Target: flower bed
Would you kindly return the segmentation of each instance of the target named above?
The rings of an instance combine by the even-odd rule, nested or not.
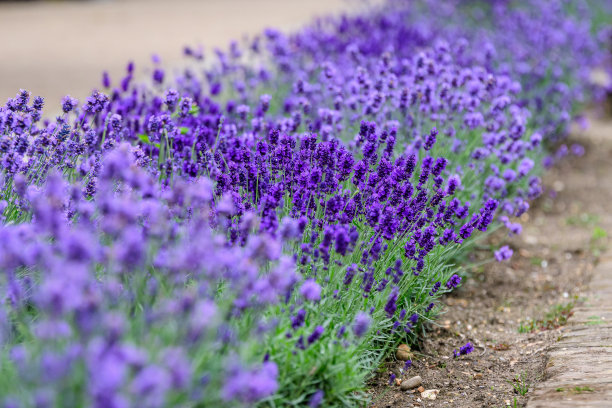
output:
[[[66,96],[59,118],[42,120],[43,101],[23,90],[0,109],[3,221],[0,260],[5,301],[0,310],[0,338],[3,343],[1,394],[15,406],[292,406],[342,406],[362,404],[364,381],[397,344],[411,342],[438,313],[437,298],[459,286],[469,249],[488,230],[503,224],[514,234],[521,228],[510,218],[521,215],[540,192],[539,177],[547,145],[560,139],[588,90],[588,69],[604,62],[586,8],[573,11],[565,1],[531,2],[525,8],[502,0],[481,8],[470,2],[388,2],[362,15],[321,20],[289,37],[271,29],[244,45],[235,43],[206,63],[199,49],[185,48],[190,64],[172,78],[156,60],[150,81],[136,82],[133,64],[117,82],[104,75],[101,88],[82,103]],[[499,248],[494,255],[500,261],[512,256],[509,247]]]

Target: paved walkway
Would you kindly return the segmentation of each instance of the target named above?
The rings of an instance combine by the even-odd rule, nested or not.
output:
[[[559,341],[552,346],[548,352],[549,358],[545,373],[546,380],[537,387],[527,406],[529,408],[562,408],[567,407],[612,408],[612,252],[609,248],[601,257],[594,271],[586,301],[581,306],[574,309],[574,314],[569,323],[562,331]],[[585,160],[594,161],[590,167],[575,170],[566,181],[566,188],[583,192],[585,210],[599,217],[598,225],[610,235],[612,231],[612,122],[594,121],[592,128],[580,135],[591,145],[589,155]],[[595,250],[591,247],[584,250]]]
[[[114,78],[124,73],[126,62],[135,60],[137,71],[149,66],[152,53],[160,54],[164,66],[171,68],[180,65],[182,46],[203,44],[209,56],[213,47],[226,47],[231,40],[239,39],[245,34],[254,34],[269,26],[290,30],[303,25],[314,17],[344,10],[356,10],[360,2],[353,0],[98,0],[86,1],[65,1],[0,3],[0,103],[4,103],[8,97],[14,97],[19,88],[26,88],[35,94],[46,97],[49,109],[59,108],[61,97],[67,94],[80,98],[84,98],[93,87],[99,86],[102,70],[108,70]]]

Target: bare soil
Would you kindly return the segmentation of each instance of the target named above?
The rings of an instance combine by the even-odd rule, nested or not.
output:
[[[610,135],[599,133],[600,141],[582,137],[568,141],[568,145],[577,141],[585,146],[586,154],[582,157],[569,157],[559,162],[544,178],[545,193],[522,218],[524,229],[520,236],[509,238],[506,232],[500,231],[492,236],[489,243],[496,248],[503,244],[509,244],[515,253],[509,263],[492,262],[473,271],[461,288],[445,299],[447,311],[418,346],[412,367],[402,375],[404,379],[419,375],[426,390],[435,389],[440,391],[435,400],[425,399],[418,390],[402,391],[397,384],[389,385],[390,373],[405,365],[398,361],[389,361],[372,381],[370,390],[374,408],[401,407],[448,407],[467,408],[516,406],[524,407],[537,384],[543,380],[547,349],[562,336],[564,320],[571,316],[572,305],[578,306],[583,301],[594,265],[607,244],[606,229],[611,232],[606,210],[611,206],[604,189],[612,187],[610,179],[612,172]],[[453,351],[470,340],[476,349],[469,355],[453,358]],[[481,251],[474,255],[476,261],[492,254]]]

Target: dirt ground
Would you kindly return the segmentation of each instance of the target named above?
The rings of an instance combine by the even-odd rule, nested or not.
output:
[[[445,300],[448,309],[416,351],[412,367],[402,375],[404,379],[421,376],[424,390],[436,389],[440,391],[435,400],[425,399],[418,390],[403,391],[396,385],[389,386],[389,374],[403,366],[403,362],[389,362],[371,383],[372,407],[450,407],[465,408],[525,406],[534,388],[541,381],[546,363],[546,349],[563,335],[563,321],[571,315],[572,305],[579,305],[583,300],[594,264],[609,242],[607,236],[612,231],[607,214],[610,204],[607,191],[612,191],[612,134],[599,134],[601,141],[576,137],[567,144],[578,142],[585,146],[586,154],[582,157],[567,157],[546,174],[544,181],[546,192],[523,218],[524,231],[519,237],[508,238],[506,232],[492,235],[491,242],[496,248],[503,243],[510,245],[515,254],[508,263],[490,263],[474,270],[461,288]],[[475,351],[468,355],[453,359],[453,351],[469,341],[473,343]],[[490,255],[483,251],[475,254],[475,261]]]
[[[123,73],[127,62],[133,60],[138,70],[149,67],[152,53],[156,53],[161,57],[163,65],[170,68],[178,65],[184,45],[203,44],[210,55],[213,47],[226,47],[231,40],[239,39],[245,34],[254,34],[269,26],[287,30],[294,29],[306,23],[316,16],[354,9],[358,2],[346,0],[143,0],[92,0],[88,1],[66,1],[0,2],[0,102],[14,96],[21,87],[45,97],[50,108],[59,107],[60,100],[66,93],[81,99],[93,88],[100,85],[101,71],[108,70],[112,77]]]

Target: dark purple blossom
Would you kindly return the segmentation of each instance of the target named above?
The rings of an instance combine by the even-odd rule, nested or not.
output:
[[[68,113],[72,111],[77,105],[78,103],[77,99],[73,98],[69,95],[66,95],[62,100],[62,109],[64,113]]]
[[[387,315],[387,317],[392,318],[394,314],[397,309],[397,302],[396,304],[399,294],[399,289],[396,285],[391,291],[387,299],[387,301],[384,308]]]
[[[451,290],[457,287],[461,282],[462,278],[456,274],[455,274],[447,281],[446,285],[447,289]]]
[[[471,342],[469,342],[462,346],[461,346],[459,350],[454,350],[452,355],[456,358],[462,355],[466,355],[471,353],[472,351],[473,353],[474,348]]]
[[[321,326],[317,326],[313,331],[308,337],[307,342],[308,340],[308,344],[311,344],[317,341],[322,335],[324,331],[324,328]]]

